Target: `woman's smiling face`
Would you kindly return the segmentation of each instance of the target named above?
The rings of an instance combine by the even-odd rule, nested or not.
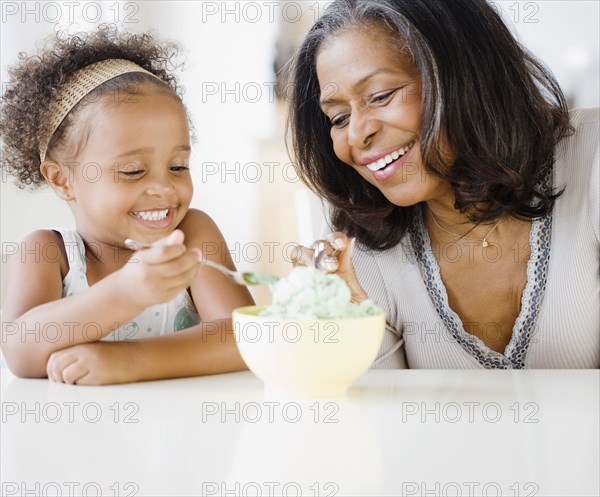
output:
[[[400,206],[408,206],[436,198],[449,193],[449,186],[427,172],[423,164],[421,154],[422,104],[420,75],[409,57],[402,53],[402,44],[387,30],[377,25],[372,25],[367,28],[347,30],[324,42],[317,56],[316,67],[321,94],[320,99],[322,110],[331,123],[331,136],[335,154],[342,161],[352,167],[366,180],[378,188],[391,203]]]

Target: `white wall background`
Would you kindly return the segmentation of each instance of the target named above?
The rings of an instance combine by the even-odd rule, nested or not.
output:
[[[271,70],[277,24],[273,22],[244,22],[240,14],[244,11],[238,2],[160,1],[132,2],[3,2],[1,51],[2,81],[7,81],[6,67],[15,62],[19,51],[32,52],[38,40],[59,29],[75,32],[91,29],[100,22],[115,22],[129,31],[155,30],[161,38],[181,41],[187,51],[185,68],[178,74],[187,93],[184,98],[196,127],[198,142],[194,148],[193,163],[209,163],[204,174],[197,168],[195,181],[196,191],[194,206],[213,212],[225,232],[241,240],[251,239],[257,199],[251,184],[235,177],[235,161],[245,164],[257,160],[257,149],[261,140],[273,133],[274,107],[265,97],[251,104],[256,94],[251,92],[257,83],[267,90],[263,83],[273,81]],[[50,224],[71,225],[70,213],[61,201],[52,202],[52,208],[45,207],[54,199],[52,194],[17,192],[3,180],[2,187],[2,240],[18,240],[33,228]],[[212,7],[232,12],[210,14]],[[18,10],[15,14],[6,13],[12,5]],[[57,12],[62,13],[58,22],[52,22]],[[255,16],[247,8],[245,14]]]
[[[156,30],[161,37],[180,41],[187,50],[185,70],[180,73],[181,81],[187,90],[184,100],[192,115],[198,136],[193,159],[195,195],[192,205],[209,212],[221,228],[230,246],[239,250],[234,256],[241,268],[260,266],[264,269],[281,261],[286,243],[299,239],[292,194],[301,187],[295,181],[284,152],[281,109],[276,106],[272,91],[273,82],[272,63],[275,53],[274,42],[281,23],[292,22],[298,26],[311,23],[325,2],[261,1],[110,1],[100,2],[2,2],[0,67],[3,86],[7,80],[6,67],[16,62],[19,51],[33,52],[38,41],[60,28],[72,32],[91,29],[101,22],[113,22],[130,31]],[[575,106],[599,106],[599,1],[556,0],[520,1],[509,0],[494,2],[521,41],[551,68]],[[3,249],[34,229],[53,226],[74,226],[68,208],[48,191],[27,192],[16,189],[4,176],[1,183],[1,237]],[[275,248],[278,257],[272,258],[268,247]],[[257,257],[253,249],[262,250],[262,256]]]

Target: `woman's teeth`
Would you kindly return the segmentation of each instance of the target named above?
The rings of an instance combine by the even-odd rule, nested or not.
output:
[[[367,165],[367,168],[371,171],[377,171],[383,168],[404,155],[413,147],[415,142],[413,141],[406,146],[402,148],[389,154],[382,158]]]
[[[154,211],[142,211],[134,212],[134,215],[139,218],[146,221],[157,221],[165,219],[168,214],[169,208],[164,210]]]

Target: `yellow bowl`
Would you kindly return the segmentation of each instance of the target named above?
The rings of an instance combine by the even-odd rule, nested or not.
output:
[[[385,329],[385,316],[383,312],[371,316],[337,319],[287,319],[258,316],[265,306],[249,306],[233,310],[234,331],[238,348],[247,365],[269,388],[304,397],[324,397],[344,395],[351,384],[368,369],[376,357],[382,343]]]

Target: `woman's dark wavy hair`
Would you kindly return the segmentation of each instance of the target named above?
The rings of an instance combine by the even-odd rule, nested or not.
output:
[[[427,170],[450,183],[456,198],[455,208],[468,215],[472,222],[488,222],[506,214],[525,220],[547,216],[560,193],[544,187],[543,179],[552,167],[556,143],[572,131],[565,97],[551,73],[516,41],[495,10],[483,0],[336,0],[310,30],[295,58],[292,70],[289,125],[298,176],[312,189],[330,203],[332,225],[372,249],[385,250],[398,244],[419,212],[421,206],[399,207],[391,204],[376,187],[370,184],[335,156],[330,135],[330,123],[319,107],[320,90],[316,70],[316,59],[324,41],[347,29],[378,23],[397,35],[408,48],[422,79],[422,157]],[[451,167],[444,161],[439,145],[441,136],[445,136],[458,155]]]
[[[38,187],[46,183],[40,171],[39,143],[46,130],[48,111],[51,102],[58,90],[75,71],[95,62],[115,58],[130,60],[157,76],[162,81],[143,73],[128,73],[109,80],[93,91],[98,97],[103,91],[118,92],[122,94],[136,94],[138,85],[145,83],[157,85],[179,98],[182,92],[172,71],[177,67],[174,61],[180,47],[172,42],[158,42],[151,33],[135,34],[119,33],[115,25],[101,25],[95,32],[70,35],[58,32],[35,57],[19,54],[19,63],[9,69],[10,82],[0,101],[0,134],[2,138],[2,169],[16,177],[17,185],[21,187]],[[62,144],[74,122],[78,111],[85,103],[85,97],[69,113],[53,135],[48,147],[48,154]]]

